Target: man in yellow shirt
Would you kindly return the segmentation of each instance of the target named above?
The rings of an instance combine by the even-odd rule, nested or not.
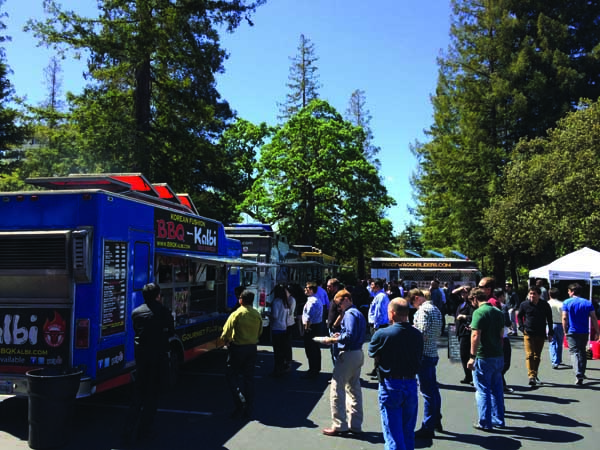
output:
[[[228,347],[228,356],[226,366],[226,379],[232,394],[235,406],[232,418],[244,418],[248,419],[251,417],[254,397],[254,374],[257,351],[257,344],[262,333],[262,319],[257,311],[253,307],[254,293],[244,289],[239,298],[240,307],[230,315],[223,328],[221,339]],[[239,382],[240,375],[243,379],[243,386]]]

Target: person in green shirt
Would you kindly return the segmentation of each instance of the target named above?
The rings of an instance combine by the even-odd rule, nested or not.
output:
[[[220,339],[227,345],[228,351],[226,366],[226,379],[232,395],[235,407],[232,418],[251,418],[254,399],[254,375],[257,350],[257,344],[262,333],[262,319],[257,311],[253,307],[254,293],[244,289],[239,298],[240,307],[231,314],[225,324]],[[239,383],[239,377],[243,377],[243,385]]]
[[[489,303],[487,292],[482,289],[474,289],[473,294],[478,304],[478,308],[473,312],[471,326],[471,352],[467,367],[473,370],[473,382],[476,389],[476,401],[479,417],[474,427],[481,430],[490,430],[494,427],[505,428],[504,411],[504,399],[502,373],[504,362],[503,346],[504,324],[504,318],[502,312]]]

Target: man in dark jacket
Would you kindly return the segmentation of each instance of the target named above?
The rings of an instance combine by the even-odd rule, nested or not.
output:
[[[553,336],[553,325],[552,312],[548,302],[541,299],[541,292],[539,288],[535,286],[529,289],[528,299],[521,304],[517,316],[517,323],[523,324],[519,328],[524,334],[524,343],[529,381],[529,385],[533,387],[542,383],[538,377],[538,370],[546,335],[551,343]],[[548,336],[545,334],[548,328]]]
[[[377,361],[379,384],[379,400],[383,433],[385,442],[385,449],[402,448],[409,450],[415,449],[415,427],[418,415],[418,390],[416,376],[421,366],[424,345],[423,336],[420,331],[410,325],[408,320],[409,306],[405,299],[396,298],[390,302],[388,312],[392,325],[377,331],[372,338],[368,350],[368,354]]]
[[[133,403],[131,407],[123,438],[127,441],[132,441],[149,434],[156,414],[162,376],[168,375],[169,348],[169,338],[174,335],[174,325],[171,313],[162,303],[160,288],[155,282],[144,285],[143,294],[145,303],[135,309],[132,313],[132,319],[135,335],[134,340],[136,367]]]

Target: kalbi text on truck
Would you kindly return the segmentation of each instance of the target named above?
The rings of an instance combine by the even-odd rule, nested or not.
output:
[[[243,259],[240,241],[227,238],[222,223],[199,216],[189,196],[175,193],[166,184],[150,184],[141,174],[102,174],[98,175],[72,175],[60,178],[34,178],[27,182],[46,190],[0,193],[0,393],[27,395],[26,372],[33,369],[82,369],[83,375],[78,395],[85,396],[130,382],[135,367],[131,315],[133,309],[143,303],[142,288],[149,281],[161,285],[163,302],[172,311],[176,334],[171,343],[171,357],[174,370],[182,363],[215,348],[224,323],[236,299],[227,293],[234,287],[227,286],[230,270],[238,271],[247,266],[257,268],[258,262]]]

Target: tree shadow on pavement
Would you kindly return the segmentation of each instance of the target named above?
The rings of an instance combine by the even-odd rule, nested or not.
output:
[[[468,444],[490,450],[516,450],[521,448],[522,444],[518,438],[495,434],[484,435],[486,436],[471,434],[462,434],[449,432],[445,432],[442,434],[436,434],[435,440],[442,441],[440,440],[456,441],[462,448],[462,444]],[[415,448],[427,448],[433,445],[432,440],[417,440],[415,443]]]
[[[505,395],[505,398],[509,398],[512,400],[520,400],[542,402],[546,402],[565,405],[579,402],[578,400],[570,398],[566,398],[554,395],[549,391],[549,395],[542,395],[539,389],[541,388],[528,388],[515,386],[514,389],[514,393]],[[551,387],[547,383],[545,387]]]
[[[190,450],[201,448],[215,450],[230,448],[231,440],[239,439],[240,431],[244,429],[257,430],[255,443],[260,443],[263,436],[259,431],[265,427],[294,428],[316,428],[317,424],[308,418],[327,388],[331,374],[323,372],[315,379],[306,380],[299,378],[303,372],[294,371],[301,365],[295,362],[291,373],[275,378],[269,375],[272,370],[272,356],[266,352],[258,351],[255,385],[257,395],[252,420],[232,419],[233,403],[224,375],[226,352],[215,351],[186,365],[180,376],[180,382],[168,396],[161,398],[154,428],[151,433],[132,445],[124,446],[120,439],[129,402],[127,388],[110,391],[91,399],[90,403],[80,402],[75,420],[71,442],[64,450],[104,450],[125,449],[163,450],[167,449]]]
[[[527,441],[555,443],[572,443],[584,438],[579,434],[561,430],[543,428],[526,426],[527,427],[507,427],[501,430],[495,429],[491,432],[482,432],[486,435],[464,434],[445,432],[436,436],[435,440],[455,440],[459,443],[464,444],[470,444],[491,450],[517,450],[527,445],[521,441]],[[430,447],[427,441],[416,441],[415,448],[421,448]]]
[[[370,432],[363,432],[357,434],[351,433],[340,436],[345,439],[359,441],[368,442],[372,444],[384,444],[384,439],[382,433]]]
[[[579,434],[567,431],[555,429],[551,429],[533,426],[527,426],[523,427],[508,427],[501,433],[511,434],[511,437],[521,440],[527,440],[537,442],[546,442],[555,444],[558,443],[569,443],[576,442],[583,439],[583,436]]]
[[[563,415],[551,413],[535,412],[505,411],[505,419],[521,420],[538,424],[544,424],[563,427],[582,427],[591,428],[590,424],[580,422],[570,417],[567,417]]]

